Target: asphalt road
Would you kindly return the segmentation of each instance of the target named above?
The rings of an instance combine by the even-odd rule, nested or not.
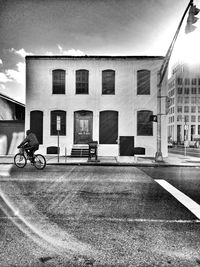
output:
[[[198,194],[200,185],[198,168],[153,168],[86,166],[48,166],[42,172],[28,166],[22,170],[13,167],[10,177],[0,177],[0,202],[1,206],[0,221],[0,267],[23,266],[39,267],[44,266],[150,266],[181,266],[185,267],[200,266],[200,243],[199,239],[200,221],[193,211],[187,208],[161,185],[159,181],[165,181],[188,196],[198,204],[200,204],[200,198]]]

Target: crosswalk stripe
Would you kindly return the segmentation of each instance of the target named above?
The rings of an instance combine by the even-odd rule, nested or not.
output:
[[[200,219],[200,205],[198,204],[189,197],[176,188],[166,181],[161,179],[156,179],[155,181],[159,184],[167,191],[172,195],[191,212],[199,219]]]

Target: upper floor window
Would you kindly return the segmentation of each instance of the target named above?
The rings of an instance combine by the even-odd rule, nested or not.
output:
[[[192,78],[192,85],[196,85],[197,83],[197,79],[196,78]]]
[[[76,94],[88,94],[89,82],[89,71],[84,69],[81,69],[76,71]]]
[[[106,70],[103,70],[102,73],[102,94],[107,94],[111,95],[115,94],[115,71],[113,70],[109,70],[110,69]]]
[[[137,135],[140,136],[152,136],[153,134],[153,123],[150,119],[150,115],[151,117],[153,114],[153,112],[148,110],[142,110],[137,112]]]
[[[182,85],[183,83],[183,79],[182,78],[178,78],[177,83],[179,84],[177,85]]]
[[[137,73],[137,94],[140,95],[149,95],[150,93],[150,71],[148,70],[138,70]]]
[[[189,94],[189,88],[187,87],[185,88],[184,89],[184,94]]]
[[[57,70],[53,70],[53,77],[52,75],[53,79],[53,94],[65,94],[65,70],[59,69],[55,69]]]
[[[190,79],[189,78],[185,78],[185,85],[190,85]]]
[[[196,87],[192,87],[191,92],[192,94],[196,94],[197,92],[197,88]]]
[[[183,88],[182,87],[178,87],[178,94],[182,94],[183,92]]]
[[[66,135],[66,112],[61,110],[53,110],[55,111],[51,111],[51,135],[57,135],[58,133],[57,129],[58,125],[57,126],[57,121],[60,121],[60,126],[59,135]]]

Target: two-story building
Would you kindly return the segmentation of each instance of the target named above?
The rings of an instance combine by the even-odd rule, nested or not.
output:
[[[70,155],[73,148],[87,147],[88,142],[92,140],[98,141],[98,156],[123,156],[134,155],[134,148],[148,156],[155,156],[157,149],[157,123],[151,121],[151,116],[157,114],[157,94],[158,72],[162,63],[163,57],[153,56],[26,56],[26,108],[25,129],[29,128],[36,133],[40,142],[40,152],[46,154],[53,147],[57,147],[58,143],[58,129],[59,131],[59,141],[60,153]],[[161,135],[163,156],[167,156],[167,131],[166,116],[162,116]]]

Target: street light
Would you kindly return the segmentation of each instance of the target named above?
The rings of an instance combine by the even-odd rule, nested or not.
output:
[[[177,38],[181,28],[184,19],[189,9],[190,9],[190,15],[189,13],[190,18],[186,26],[186,28],[189,22],[189,25],[194,24],[197,20],[196,16],[195,18],[194,16],[200,11],[193,4],[193,0],[190,0],[190,1],[181,19],[172,41],[165,56],[162,64],[158,74],[157,94],[157,151],[155,155],[155,161],[163,161],[163,158],[161,148],[161,102],[162,94],[161,96],[162,87],[162,83],[164,79],[168,66],[171,55]],[[194,30],[196,27],[192,25],[191,30]],[[193,20],[192,19],[193,16]]]

